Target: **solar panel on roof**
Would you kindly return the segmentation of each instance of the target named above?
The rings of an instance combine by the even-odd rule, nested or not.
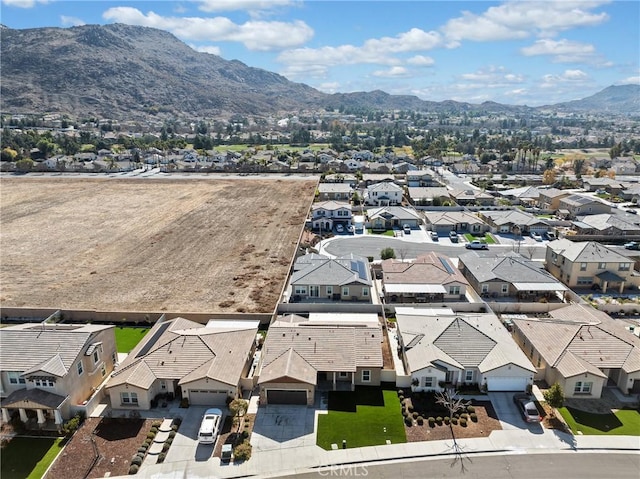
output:
[[[405,346],[405,349],[410,349],[419,343],[421,339],[423,339],[425,335],[421,333],[417,335]]]
[[[447,261],[443,258],[439,257],[439,259],[445,269],[449,274],[453,274],[454,272],[453,270]]]
[[[162,334],[164,333],[171,323],[166,321],[165,323],[161,324],[157,331],[153,335],[150,340],[146,342],[144,346],[141,349],[136,356],[136,358],[146,355],[149,351],[155,344]]]
[[[358,273],[359,277],[362,278],[366,278],[366,268],[365,264],[361,261],[351,261],[351,270]]]

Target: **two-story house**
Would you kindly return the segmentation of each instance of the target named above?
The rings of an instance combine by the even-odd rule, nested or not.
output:
[[[28,323],[0,328],[0,373],[2,420],[7,423],[16,412],[21,421],[29,427],[58,428],[78,411],[91,414],[90,406],[98,403],[93,400],[88,408],[87,403],[95,394],[102,382],[106,380],[117,362],[114,326],[83,324]]]
[[[372,206],[387,206],[400,205],[403,197],[403,189],[394,183],[388,182],[383,182],[379,183],[373,184],[366,188],[364,195],[365,204]]]
[[[340,224],[346,227],[347,226],[351,225],[352,213],[350,204],[348,202],[332,201],[326,201],[312,204],[311,214],[312,228],[315,230],[331,231],[336,225]]]
[[[351,199],[354,190],[349,183],[320,183],[318,186],[318,193],[317,198],[319,201],[340,200],[347,201]]]
[[[599,288],[603,293],[610,289],[623,293],[625,285],[629,285],[633,272],[633,264],[631,259],[599,243],[593,242],[573,242],[566,239],[561,239],[547,243],[545,265],[547,270],[571,288]]]
[[[548,188],[546,189],[539,189],[538,205],[541,209],[546,210],[550,210],[555,211],[560,208],[560,200],[570,195],[571,193],[567,191],[554,188]]]
[[[579,216],[608,213],[612,212],[610,206],[592,197],[578,194],[574,194],[560,199],[558,213],[563,216],[575,219]]]
[[[407,171],[406,176],[406,182],[409,187],[428,187],[437,186],[438,184],[434,179],[434,174],[433,170],[415,170],[413,171]]]

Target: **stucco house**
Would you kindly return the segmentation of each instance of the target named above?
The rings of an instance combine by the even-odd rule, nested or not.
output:
[[[541,209],[546,210],[550,210],[555,211],[560,208],[560,200],[565,197],[570,195],[571,193],[565,190],[561,190],[556,188],[541,188],[539,190],[538,205]]]
[[[449,195],[457,204],[462,206],[471,205],[475,205],[490,206],[494,204],[496,199],[493,195],[481,190],[471,189],[459,189],[450,191]]]
[[[533,232],[543,234],[549,231],[550,227],[546,221],[526,212],[516,209],[511,210],[482,211],[478,214],[490,225],[493,232],[520,235],[524,235]]]
[[[631,259],[597,242],[575,242],[565,239],[548,242],[546,251],[545,264],[546,268],[553,276],[557,278],[570,288],[598,288],[603,292],[610,290],[616,290],[622,294],[625,287],[633,284],[632,278],[634,270],[633,263]]]
[[[178,398],[186,398],[191,405],[225,405],[226,401],[238,397],[241,393],[241,380],[247,377],[252,364],[258,321],[224,321],[212,320],[205,325],[183,318],[175,318],[170,320],[159,320],[114,372],[106,386],[112,409],[126,409],[145,410],[150,409],[158,398],[167,395]],[[247,384],[250,390],[254,384]]]
[[[382,344],[383,336],[380,324],[375,315],[371,321],[344,321],[328,318],[312,320],[296,315],[279,316],[270,327],[263,349],[258,383],[260,390],[260,404],[297,404],[310,406],[314,404],[316,389],[333,390],[353,390],[356,385],[376,386],[380,384],[381,371],[383,367]]]
[[[440,302],[448,300],[459,300],[465,298],[466,290],[469,284],[460,271],[456,268],[448,257],[432,252],[419,256],[413,261],[403,261],[395,259],[388,259],[381,262],[382,281],[382,291],[386,303]]]
[[[600,398],[604,387],[609,383],[619,388],[623,394],[640,394],[640,339],[621,324],[604,313],[587,305],[575,304],[550,312],[550,319],[529,318],[513,320],[514,338],[536,367],[536,379],[544,379],[548,386],[558,382],[567,398]]]
[[[402,204],[403,193],[403,189],[395,183],[389,182],[382,182],[373,184],[367,187],[364,193],[364,198],[365,204],[372,206],[390,206]]]
[[[512,339],[509,333],[494,314],[476,314],[472,315],[454,314],[451,310],[445,311],[401,307],[396,309],[397,330],[401,349],[401,356],[407,373],[411,375],[412,391],[441,391],[448,388],[455,388],[461,385],[475,385],[488,391],[524,391],[532,384],[536,370],[529,360]]]
[[[354,190],[349,183],[320,183],[318,186],[318,193],[317,198],[319,201],[338,200],[348,201],[350,200]]]
[[[608,205],[592,197],[578,194],[573,194],[560,199],[558,213],[565,217],[574,218],[581,216],[595,214],[611,213],[611,207]]]
[[[114,326],[86,324],[60,324],[43,322],[35,324],[29,323],[0,328],[0,367],[2,420],[8,423],[13,413],[18,413],[21,421],[29,427],[58,428],[78,411],[90,414],[98,401],[90,401],[102,383],[112,371],[117,360]]]
[[[455,231],[459,233],[469,232],[475,234],[480,234],[489,230],[489,226],[480,218],[476,215],[465,211],[430,211],[425,213],[425,221],[428,229],[442,235],[446,235],[451,231]]]
[[[290,281],[290,298],[291,302],[327,300],[340,301],[362,301],[371,302],[371,289],[373,285],[368,260],[365,258],[354,255],[349,255],[332,259],[323,255],[311,253],[300,257],[295,262]]]
[[[332,230],[336,225],[340,224],[346,227],[351,224],[352,214],[350,203],[343,201],[325,201],[312,204],[311,215],[312,228],[315,230],[321,229],[328,232]]]
[[[418,212],[413,209],[399,206],[388,206],[384,207],[367,209],[368,223],[372,230],[377,231],[383,231],[395,228],[401,228],[406,225],[413,229],[417,229],[422,222],[422,220]]]

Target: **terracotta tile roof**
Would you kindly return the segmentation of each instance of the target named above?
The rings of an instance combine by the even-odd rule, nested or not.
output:
[[[393,283],[404,284],[447,284],[453,282],[461,283],[467,285],[469,284],[463,274],[452,264],[450,259],[444,256],[432,252],[427,254],[419,256],[414,261],[406,262],[394,259],[389,259],[382,261],[383,282],[389,284]]]

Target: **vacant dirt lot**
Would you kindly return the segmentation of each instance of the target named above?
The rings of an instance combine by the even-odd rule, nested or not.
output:
[[[286,277],[289,264],[315,191],[316,180],[250,179],[189,179],[185,180],[45,178],[2,178],[1,191],[0,263],[2,272],[0,305],[125,311],[214,312],[272,312]]]

